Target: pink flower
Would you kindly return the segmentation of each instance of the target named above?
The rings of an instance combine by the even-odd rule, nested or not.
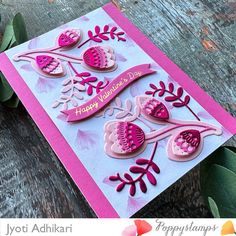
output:
[[[38,93],[45,93],[49,92],[54,88],[55,84],[55,82],[51,80],[39,77],[37,83],[35,87]]]
[[[156,123],[162,123],[169,119],[169,114],[168,110],[165,105],[161,102],[154,98],[151,98],[147,96],[138,96],[137,98],[137,102],[139,106],[141,109],[142,114],[149,120]]]
[[[79,148],[83,150],[83,149],[87,149],[87,150],[93,147],[96,143],[97,138],[98,138],[97,134],[96,134],[92,132],[87,130],[88,131],[83,131],[79,129],[78,128],[77,137],[77,143]]]
[[[64,71],[60,60],[57,59],[47,55],[38,55],[40,56],[36,56],[36,64],[38,68],[43,74],[53,76],[58,76],[63,75]]]
[[[138,152],[143,149],[145,141],[145,134],[143,130],[137,125],[130,122],[125,122],[114,121],[107,123],[105,126],[105,149],[108,155],[118,158],[128,158],[134,156]]]
[[[72,30],[67,30],[60,34],[60,35],[58,39],[58,44],[60,47],[64,47],[69,48],[75,46],[80,40],[81,39],[81,35],[80,30],[76,29],[70,29]]]
[[[135,225],[131,225],[131,226],[126,227],[122,233],[122,236],[136,236],[137,235],[136,232],[137,230]]]
[[[102,71],[105,70],[112,70],[116,69],[116,66],[114,53],[113,49],[108,46],[92,46],[85,51],[82,56],[83,60],[82,66],[83,65],[91,69],[96,70]]]

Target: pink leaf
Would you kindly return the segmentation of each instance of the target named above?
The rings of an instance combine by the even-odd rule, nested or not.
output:
[[[110,176],[109,179],[111,181],[117,181],[119,179],[118,176]]]
[[[142,180],[144,179],[140,179],[139,182],[141,191],[144,193],[148,192],[147,191],[147,187],[144,181]]]
[[[94,38],[93,34],[91,30],[89,30],[88,32],[88,36],[91,40],[92,39]]]
[[[134,196],[136,192],[136,188],[135,184],[132,184],[130,187],[130,195],[133,196]]]
[[[157,90],[157,88],[154,84],[150,84],[150,87],[155,90]]]
[[[179,98],[174,95],[173,96],[169,96],[165,97],[165,101],[171,102],[176,100]]]
[[[160,170],[158,166],[153,162],[152,162],[151,166],[154,172],[155,171],[158,175],[160,172]]]
[[[173,93],[172,92],[174,91],[174,87],[173,83],[169,83],[169,92]]]
[[[100,27],[99,26],[95,26],[95,31],[97,35],[100,33]]]
[[[130,172],[135,173],[144,173],[145,171],[145,169],[141,167],[136,166],[132,166],[130,169]]]
[[[52,108],[57,108],[60,104],[60,102],[56,101],[55,101],[52,106]]]
[[[105,33],[109,30],[109,26],[107,25],[105,25],[103,30],[104,30]]]
[[[101,34],[97,35],[103,40],[106,40],[104,41],[110,40],[108,39],[110,38],[105,35]]]
[[[116,97],[115,102],[116,106],[121,107],[122,106],[122,102],[120,98],[118,97]]]
[[[157,184],[156,179],[153,174],[149,171],[146,173],[147,177],[147,178],[152,185],[156,185]]]
[[[91,73],[87,72],[81,72],[83,73],[79,73],[78,76],[81,77],[86,77],[91,76]]]
[[[186,104],[187,106],[190,101],[190,96],[188,95],[186,95],[184,99],[185,106]]]
[[[133,181],[133,179],[130,174],[126,173],[125,172],[124,176],[127,180],[132,181]]]
[[[183,94],[183,89],[184,88],[180,87],[177,89],[177,93],[178,97],[181,97]]]
[[[90,97],[93,93],[93,87],[90,85],[89,84],[87,91],[87,93]]]
[[[132,102],[130,100],[126,100],[125,103],[127,111],[131,111],[132,107]]]
[[[148,95],[153,95],[153,92],[151,91],[146,91],[145,94]]]
[[[175,107],[181,107],[185,106],[185,103],[179,102],[174,102],[172,105]]]
[[[116,191],[118,192],[122,191],[125,185],[125,183],[123,182],[117,186]]]
[[[149,160],[140,158],[141,159],[137,159],[136,162],[136,164],[140,165],[144,165],[149,163]]]
[[[163,81],[160,81],[159,83],[162,89],[165,90],[165,85]]]

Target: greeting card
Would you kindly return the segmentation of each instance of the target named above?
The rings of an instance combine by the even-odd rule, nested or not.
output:
[[[226,112],[158,49],[112,4],[107,5],[21,45],[0,54],[0,69],[7,79],[65,167],[78,187],[99,217],[129,217],[143,207],[227,140],[236,132],[235,119]]]

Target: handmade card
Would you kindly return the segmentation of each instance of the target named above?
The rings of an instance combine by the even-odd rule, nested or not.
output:
[[[133,25],[122,14],[113,4],[109,4],[88,14],[4,53],[0,54],[0,69],[3,73],[35,121],[76,184],[99,217],[129,217],[143,207],[232,136],[236,131],[235,119],[226,112],[175,65]]]

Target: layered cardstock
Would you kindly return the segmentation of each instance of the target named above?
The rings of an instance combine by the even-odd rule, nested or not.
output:
[[[172,62],[135,27],[114,5],[110,3],[86,15],[68,23],[30,41],[0,54],[0,69],[11,85],[70,175],[93,209],[99,217],[130,217],[196,165],[232,136],[236,131],[236,120],[202,90],[182,71]]]

